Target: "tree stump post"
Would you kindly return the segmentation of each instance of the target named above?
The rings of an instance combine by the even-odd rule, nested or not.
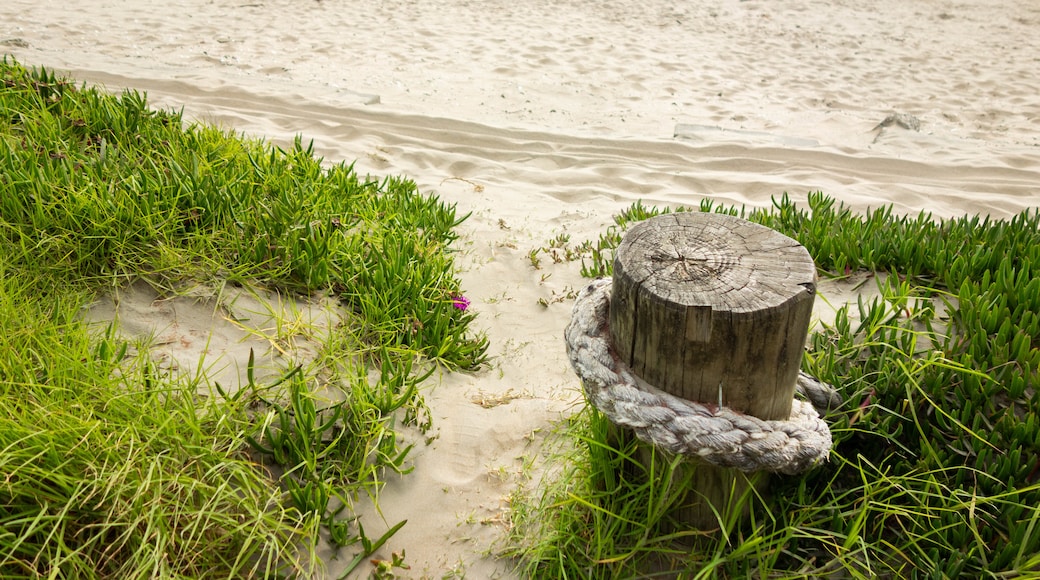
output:
[[[637,379],[685,400],[721,406],[768,421],[789,418],[815,296],[816,268],[807,251],[796,241],[766,227],[724,214],[690,212],[660,215],[631,227],[616,251],[609,313],[610,339],[619,359],[628,365]],[[693,482],[687,503],[676,516],[681,522],[703,531],[719,527],[719,516],[730,518],[733,510],[748,503],[738,500],[752,489],[759,494],[765,492],[767,474],[749,474],[692,460]]]

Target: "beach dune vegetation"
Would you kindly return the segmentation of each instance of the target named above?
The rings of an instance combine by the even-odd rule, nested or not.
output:
[[[856,276],[877,287],[876,297],[838,306],[834,319],[812,328],[802,368],[839,388],[845,403],[825,415],[835,441],[829,462],[801,476],[776,478],[767,497],[747,496],[751,517],[746,521],[719,521],[720,533],[691,531],[669,518],[669,507],[682,503],[682,462],[663,462],[672,472],[651,475],[636,457],[633,440],[619,448],[604,416],[589,406],[561,426],[557,466],[541,484],[515,494],[510,554],[519,557],[525,576],[588,578],[653,577],[655,569],[664,577],[1010,578],[1040,576],[1040,218],[1040,210],[1028,210],[1007,220],[973,216],[939,220],[929,215],[899,216],[889,206],[857,214],[822,193],[809,193],[805,208],[784,195],[761,210],[721,206],[706,198],[699,206],[674,210],[725,212],[771,227],[799,241],[812,255],[822,276],[841,279]],[[588,277],[610,276],[613,253],[628,225],[672,209],[636,204],[616,216],[615,224],[599,237],[567,248]]]
[[[349,164],[327,164],[300,138],[282,147],[184,119],[180,112],[151,109],[144,95],[130,90],[115,95],[4,59],[0,64],[0,576],[90,578],[310,577],[319,565],[313,547],[321,537],[360,553],[355,563],[386,539],[370,540],[349,510],[356,495],[377,491],[383,470],[407,471],[407,452],[395,435],[402,421],[429,428],[419,384],[435,367],[475,368],[485,360],[486,338],[469,330],[474,313],[458,306],[463,295],[453,261],[454,228],[466,218],[432,195],[421,194],[409,179],[360,177]],[[100,296],[140,280],[173,295],[182,284],[258,287],[303,297],[318,294],[336,299],[349,314],[326,338],[316,363],[287,362],[280,378],[256,379],[251,358],[247,385],[214,385],[201,373],[185,377],[153,362],[146,343],[124,339],[116,323],[104,328],[86,323],[81,313]],[[315,393],[336,388],[342,400],[334,405]]]

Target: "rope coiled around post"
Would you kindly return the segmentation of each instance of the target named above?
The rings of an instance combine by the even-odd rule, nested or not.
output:
[[[633,430],[641,440],[672,453],[690,456],[719,466],[735,468],[745,472],[764,471],[795,474],[807,471],[827,458],[832,444],[829,428],[811,404],[797,399],[793,401],[791,417],[787,420],[767,421],[722,407],[685,400],[658,389],[635,376],[611,346],[609,328],[610,280],[598,280],[579,292],[574,305],[572,319],[565,331],[566,348],[573,368],[581,380],[589,401],[615,424]],[[815,403],[828,406],[841,401],[833,388],[801,372],[798,381],[799,390]]]

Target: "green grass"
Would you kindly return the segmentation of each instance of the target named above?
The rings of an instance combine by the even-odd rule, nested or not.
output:
[[[887,206],[861,216],[814,192],[803,209],[784,196],[764,211],[717,207],[709,200],[688,211],[724,211],[771,227],[805,244],[824,276],[840,277],[864,270],[890,273],[879,285],[880,298],[840,307],[833,323],[814,330],[802,366],[812,374],[839,387],[846,404],[827,415],[835,443],[830,462],[802,476],[774,478],[768,498],[744,497],[752,509],[747,521],[720,521],[722,533],[705,535],[677,526],[667,511],[684,500],[674,476],[647,475],[631,444],[617,445],[600,413],[588,407],[560,428],[562,443],[553,456],[557,469],[533,491],[518,492],[513,503],[515,525],[508,554],[520,557],[525,576],[562,578],[616,578],[654,574],[685,577],[984,578],[1040,577],[1040,275],[1040,211],[1027,211],[1007,221],[973,217],[937,221],[928,215],[897,217]],[[581,261],[586,276],[610,275],[613,250],[630,224],[667,210],[634,205],[617,217],[615,224],[598,239],[575,244],[555,239],[542,251]],[[663,462],[681,475],[696,467]]]
[[[280,500],[280,493],[243,455],[244,433],[226,424],[216,408],[195,409],[192,386],[162,376],[144,354],[128,358],[112,339],[94,336],[74,317],[86,295],[75,293],[40,301],[40,279],[4,268],[0,281],[0,407],[0,572],[5,577],[225,577],[249,573],[268,575],[284,567],[302,567],[293,544],[304,539],[302,519]]]
[[[430,424],[418,385],[435,367],[474,368],[485,362],[486,338],[468,331],[475,314],[465,310],[452,256],[453,229],[467,217],[403,179],[361,177],[347,164],[325,164],[300,139],[285,149],[203,125],[186,123],[178,112],[151,110],[144,96],[132,90],[113,95],[4,59],[0,65],[0,572],[4,578],[309,577],[319,565],[312,548],[321,537],[347,549],[355,567],[388,538],[370,539],[349,511],[359,493],[376,493],[384,470],[406,471],[409,447],[399,444],[398,425],[402,420],[425,430]],[[229,285],[272,289],[284,294],[333,296],[347,310],[343,320],[318,336],[317,356],[307,361],[284,355],[276,378],[260,380],[251,356],[246,385],[212,385],[203,373],[182,377],[150,359],[148,341],[124,341],[115,327],[100,330],[81,319],[83,308],[101,295],[142,279],[169,295],[186,284],[211,286],[216,295]]]

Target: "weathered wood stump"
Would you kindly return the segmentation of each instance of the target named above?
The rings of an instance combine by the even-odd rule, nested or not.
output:
[[[728,215],[690,212],[661,215],[631,228],[616,251],[609,318],[612,343],[617,355],[639,379],[682,399],[719,405],[766,420],[782,420],[789,417],[814,300],[816,271],[810,254],[794,240],[768,228]],[[704,531],[718,527],[717,513],[725,517],[752,486],[759,494],[765,490],[766,474],[750,474],[694,461],[696,471],[689,505],[680,510],[679,519]]]

